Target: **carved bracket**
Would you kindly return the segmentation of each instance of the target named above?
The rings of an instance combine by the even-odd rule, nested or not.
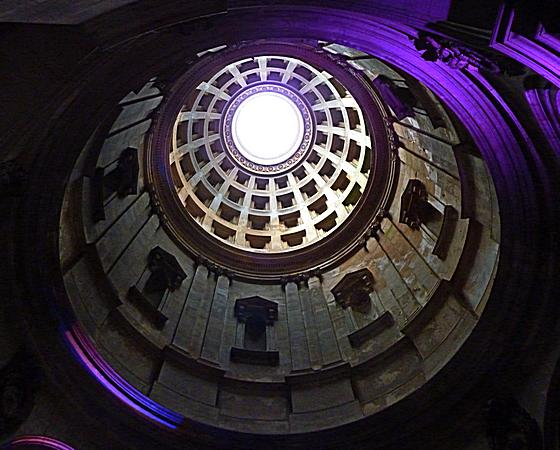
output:
[[[138,152],[136,148],[129,147],[122,151],[115,169],[107,174],[104,173],[104,168],[100,167],[96,169],[91,181],[91,199],[93,220],[97,222],[105,219],[104,206],[104,202],[112,193],[116,193],[120,197],[137,194],[137,188],[139,171],[138,156]]]
[[[162,312],[160,308],[161,301],[167,291],[173,291],[179,288],[183,281],[187,276],[174,256],[157,246],[151,250],[148,256],[148,269],[151,273],[144,286],[142,291],[136,286],[131,286],[128,292],[128,297],[157,328],[162,328],[168,319]]]
[[[410,179],[401,197],[400,212],[399,222],[407,225],[413,229],[418,229],[421,225],[426,202],[427,202],[427,192],[423,183],[417,179]]]
[[[252,317],[259,317],[267,325],[273,325],[274,322],[278,320],[278,304],[257,296],[246,298],[236,300],[234,313],[240,322],[245,322]]]
[[[279,356],[277,351],[267,350],[266,333],[267,326],[272,326],[278,319],[278,306],[276,303],[257,296],[247,298],[239,299],[235,303],[234,313],[238,320],[245,324],[244,348],[233,347],[230,354],[231,360],[235,362],[264,365],[277,365],[279,360]]]
[[[168,289],[172,291],[178,289],[187,275],[183,270],[175,257],[158,246],[151,250],[148,259],[148,268],[152,273],[146,284],[145,289],[152,291],[164,289]]]
[[[337,303],[343,308],[351,307],[352,309],[366,314],[371,308],[371,301],[369,295],[373,291],[374,279],[372,273],[367,269],[362,269],[355,272],[345,275],[341,281],[331,290]]]

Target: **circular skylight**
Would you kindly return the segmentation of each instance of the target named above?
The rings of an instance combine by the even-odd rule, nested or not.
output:
[[[361,108],[351,93],[329,73],[295,58],[276,55],[263,55],[239,60],[224,67],[207,80],[201,81],[177,117],[170,162],[175,178],[177,195],[188,213],[203,229],[221,241],[235,247],[258,253],[281,253],[309,246],[330,234],[346,221],[360,200],[368,182],[372,157],[372,143]]]
[[[240,104],[233,117],[232,132],[234,141],[241,154],[246,158],[258,164],[271,165],[279,163],[286,160],[293,155],[298,148],[302,140],[304,132],[304,125],[302,116],[296,104],[284,95],[273,92],[260,92],[249,97]]]

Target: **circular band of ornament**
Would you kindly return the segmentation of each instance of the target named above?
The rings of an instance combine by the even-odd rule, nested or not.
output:
[[[300,162],[304,161],[315,140],[315,121],[311,108],[305,100],[297,93],[286,85],[270,82],[251,85],[240,91],[233,97],[225,108],[221,125],[221,135],[224,148],[236,164],[244,169],[262,176],[268,176],[277,175],[294,169]],[[235,122],[236,114],[242,106],[256,96],[267,93],[283,96],[295,107],[301,116],[302,123],[301,138],[294,149],[288,152],[287,158],[280,161],[274,161],[270,164],[265,164],[248,157],[247,152],[240,148],[239,141],[235,135]]]

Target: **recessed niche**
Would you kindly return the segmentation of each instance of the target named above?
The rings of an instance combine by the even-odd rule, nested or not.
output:
[[[323,231],[327,231],[335,227],[336,226],[336,222],[337,214],[333,212],[324,219],[315,225],[315,228],[319,229]]]
[[[208,207],[211,203],[214,197],[214,194],[207,188],[203,182],[199,182],[196,186],[194,192],[199,199],[204,203],[204,205]]]
[[[302,244],[307,233],[303,230],[298,232],[287,234],[285,234],[281,236],[281,240],[286,243],[291,247],[295,247],[298,246]]]
[[[332,122],[334,126],[338,126],[344,123],[344,118],[342,110],[338,107],[334,108],[329,109],[330,114],[332,119]]]
[[[235,236],[236,232],[236,230],[228,227],[224,225],[217,221],[213,221],[213,225],[212,226],[214,234],[222,238],[223,239],[227,240]]]
[[[294,194],[292,193],[288,193],[277,197],[277,200],[279,204],[279,207],[282,209],[288,208],[294,205]]]
[[[358,163],[360,156],[361,150],[358,143],[354,140],[350,140],[349,143],[348,148],[348,152],[346,157],[346,161],[353,163],[356,165]]]
[[[246,236],[246,240],[248,241],[251,248],[259,249],[263,249],[269,244],[271,240],[271,236],[266,236],[254,235],[247,233]]]
[[[344,139],[337,135],[333,135],[332,145],[331,148],[331,152],[336,154],[338,156],[342,156],[344,149],[345,142]]]
[[[238,189],[232,186],[230,186],[230,187],[227,194],[227,198],[233,202],[237,204],[242,204],[243,200],[245,196],[245,193]]]
[[[269,181],[268,179],[258,178],[257,178],[255,182],[255,185],[258,190],[267,190]]]
[[[236,209],[231,207],[225,203],[222,203],[220,206],[219,212],[220,217],[232,223],[233,224],[237,224],[239,220],[240,212],[240,211]]]
[[[236,181],[242,185],[246,186],[247,185],[250,178],[251,177],[247,174],[239,170],[236,176]]]
[[[307,161],[314,167],[320,162],[321,157],[317,152],[316,150],[312,150],[309,156]]]
[[[249,215],[249,220],[250,226],[252,229],[261,230],[269,229],[270,217],[266,216],[253,215]]]
[[[346,88],[335,78],[331,78],[330,81],[331,83],[334,87],[341,98],[343,98],[346,96],[347,92]]]
[[[281,177],[275,178],[276,188],[279,189],[283,189],[287,187],[288,185],[288,178],[285,176]]]
[[[197,136],[203,136],[204,132],[204,120],[202,119],[192,120],[192,127],[193,133]]]
[[[322,195],[315,201],[310,205],[308,207],[309,210],[312,211],[318,215],[323,213],[323,212],[327,211],[328,207],[327,202],[327,198],[323,195]]]
[[[180,165],[187,180],[191,178],[195,173],[196,172],[192,161],[189,154],[188,156],[184,158],[180,161]]]
[[[343,203],[345,206],[356,205],[359,200],[361,197],[361,192],[359,184],[355,184],[350,191],[347,197],[344,199]]]
[[[317,91],[321,94],[325,101],[329,101],[335,99],[335,96],[330,87],[326,84],[320,84],[316,87]]]
[[[281,227],[286,228],[291,228],[295,227],[299,225],[300,215],[299,211],[297,211],[292,213],[279,216],[279,219]]]
[[[221,169],[228,175],[229,175],[231,171],[234,167],[233,163],[227,158],[224,158],[220,164]]]
[[[198,148],[195,153],[195,157],[200,167],[204,167],[209,161],[210,159],[206,150],[203,146],[198,147]]]
[[[308,80],[311,80],[313,77],[314,76],[312,72],[307,68],[303,66],[298,66],[293,72]]]
[[[345,172],[341,172],[335,181],[332,185],[332,189],[335,190],[343,192],[348,186],[350,182],[346,173]]]
[[[250,84],[261,81],[260,76],[259,74],[254,73],[247,75],[246,80],[247,84]]]
[[[314,181],[310,181],[300,189],[300,190],[304,196],[304,200],[305,199],[309,198],[316,194],[318,190]]]
[[[223,179],[218,173],[214,167],[207,175],[207,179],[212,186],[215,188],[213,189],[219,190],[224,181]]]
[[[307,175],[307,174],[304,168],[302,167],[300,167],[294,171],[293,172],[294,177],[299,181],[303,180]]]
[[[253,195],[251,204],[252,208],[262,210],[267,210],[269,207],[269,197],[265,197],[256,195]]]
[[[315,141],[317,145],[321,145],[324,146],[327,142],[327,134],[321,131],[317,131],[316,136],[316,141]]]
[[[186,208],[190,215],[196,218],[201,217],[205,215],[204,209],[203,211],[197,204],[193,198],[189,196],[186,200],[185,205]]]
[[[327,160],[320,169],[319,172],[320,175],[327,180],[333,175],[335,171],[335,167],[333,165],[331,161]]]
[[[353,108],[346,108],[347,113],[350,126],[350,129],[354,130],[358,127],[360,123],[359,116],[358,112]]]

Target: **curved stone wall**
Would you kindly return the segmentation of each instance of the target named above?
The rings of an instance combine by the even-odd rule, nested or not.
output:
[[[415,84],[416,96],[398,73],[375,58],[360,59],[359,67],[372,82],[382,82],[388,75],[393,81],[384,95],[401,90],[410,97],[407,116],[390,120],[398,147],[398,178],[393,202],[353,256],[335,267],[312,276],[288,277],[265,283],[239,279],[233,271],[226,272],[182,251],[167,235],[155,213],[141,176],[130,194],[106,193],[103,208],[105,218],[93,220],[96,180],[100,167],[109,174],[118,167],[122,149],[136,148],[140,163],[151,111],[157,111],[161,96],[153,81],[119,103],[122,110],[100,147],[87,148],[84,158],[96,167],[79,166],[66,195],[70,206],[72,196],[81,195],[74,203],[82,205],[80,221],[72,217],[77,212],[69,206],[61,223],[61,248],[86,247],[84,256],[74,261],[64,274],[65,285],[77,317],[106,361],[134,387],[160,404],[191,419],[226,429],[259,433],[302,433],[342,425],[381,411],[419,388],[449,361],[471,331],[483,309],[491,288],[498,259],[499,221],[494,189],[482,158],[472,149],[463,148],[442,104],[423,86]],[[154,272],[150,255],[156,247],[173,258],[183,272],[178,286],[155,293],[148,288]],[[260,304],[275,309],[275,317],[262,328],[260,338],[251,340],[250,325],[239,308],[258,308]],[[423,197],[406,196],[411,182],[420,184],[425,191]],[[67,244],[67,236],[80,236],[83,245]],[[365,300],[353,295],[363,289]],[[417,215],[417,224],[406,217]]]
[[[505,342],[525,343],[521,325],[546,312],[551,279],[539,274],[535,261],[548,261],[555,246],[548,247],[539,236],[552,217],[551,198],[539,195],[551,187],[548,174],[519,117],[494,88],[489,75],[477,67],[452,68],[443,62],[424,61],[412,41],[420,37],[416,30],[386,20],[339,10],[276,7],[256,15],[254,22],[246,23],[247,8],[200,23],[176,25],[176,16],[153,33],[119,45],[116,39],[110,52],[93,55],[82,72],[68,82],[45,116],[46,120],[19,144],[37,156],[16,220],[18,259],[18,302],[51,377],[63,386],[75,403],[106,413],[113,432],[179,447],[190,439],[215,447],[270,443],[287,447],[327,441],[334,448],[367,446],[372,438],[382,448],[399,445],[428,422],[457,417],[453,404],[487,373],[507,372],[508,362],[516,359]],[[148,192],[142,169],[146,132],[169,83],[200,50],[238,39],[241,28],[244,39],[281,38],[324,39],[323,45],[338,54],[354,53],[353,63],[369,77],[391,111],[390,128],[400,167],[393,203],[345,261],[320,273],[258,283],[189,254],[169,238]],[[183,47],[174,44],[191,30],[193,38]],[[423,200],[424,213],[415,212],[414,199]],[[326,45],[326,41],[343,43],[361,50]],[[114,193],[98,191],[100,178]],[[108,30],[99,41],[112,39]],[[167,288],[161,290],[162,270]]]

